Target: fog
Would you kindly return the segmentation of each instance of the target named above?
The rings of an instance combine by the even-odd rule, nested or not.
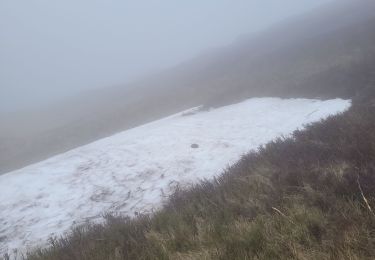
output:
[[[374,40],[375,2],[371,0],[356,1],[352,0],[297,0],[237,1],[221,0],[191,1],[153,0],[132,2],[113,0],[50,1],[42,0],[0,0],[0,174],[12,171],[134,127],[142,125],[197,106],[218,107],[237,103],[252,97],[308,98],[328,99],[340,97],[350,98],[356,95],[353,86],[366,87],[373,82],[373,59],[375,55]]]
[[[29,108],[33,106],[46,104],[88,89],[123,84],[143,76],[174,65],[216,47],[229,44],[241,35],[262,30],[288,17],[313,8],[330,0],[289,0],[285,1],[275,0],[259,1],[251,0],[208,0],[204,1],[144,0],[138,1],[102,0],[59,1],[37,0],[0,0],[0,112]]]

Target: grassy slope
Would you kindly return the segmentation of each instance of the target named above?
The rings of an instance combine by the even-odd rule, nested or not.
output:
[[[280,139],[270,143],[257,152],[249,153],[214,181],[202,183],[187,191],[177,191],[163,210],[152,216],[141,216],[132,220],[120,217],[108,217],[105,225],[87,225],[74,230],[73,235],[57,240],[52,240],[50,248],[31,253],[28,259],[101,259],[315,259],[375,259],[375,215],[368,207],[364,199],[367,198],[369,205],[375,206],[375,97],[375,90],[371,89],[356,98],[353,107],[346,113],[331,117],[319,123],[311,125],[304,131],[296,131],[293,138]]]
[[[258,152],[246,155],[216,180],[200,184],[190,190],[176,192],[164,209],[153,216],[140,216],[134,220],[118,217],[109,217],[105,225],[89,225],[75,229],[71,236],[51,241],[50,248],[30,253],[29,259],[210,259],[375,259],[375,216],[367,206],[363,197],[375,208],[375,106],[374,98],[375,74],[373,70],[375,63],[374,53],[366,47],[354,48],[361,42],[368,47],[374,39],[374,30],[367,26],[335,31],[331,38],[322,37],[308,45],[303,45],[284,54],[276,52],[267,56],[267,63],[276,62],[273,69],[277,72],[285,63],[285,58],[292,57],[286,63],[292,71],[306,60],[301,58],[314,57],[314,50],[324,50],[328,54],[338,45],[337,39],[346,39],[345,44],[328,58],[334,62],[320,71],[304,74],[320,63],[308,62],[301,72],[304,76],[293,85],[287,84],[287,71],[270,79],[255,78],[268,84],[284,82],[291,92],[298,96],[348,97],[355,98],[355,104],[347,113],[333,117],[295,133],[293,138],[272,142]],[[240,76],[249,73],[240,68],[260,68],[245,62],[240,67],[212,69],[215,73],[221,69],[228,71],[224,80],[209,74],[212,89],[221,88],[215,81],[232,83],[232,76],[238,78],[238,90],[243,89],[241,84],[248,85],[247,78],[242,82]],[[304,53],[309,50],[310,46],[314,48],[311,52]],[[324,54],[319,60],[324,61]],[[245,88],[243,93],[249,94]],[[349,35],[343,38],[350,31]]]

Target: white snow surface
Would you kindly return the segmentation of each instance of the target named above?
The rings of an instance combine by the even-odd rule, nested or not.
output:
[[[69,231],[71,227],[89,221],[101,221],[104,213],[110,212],[126,214],[132,216],[138,212],[145,213],[160,208],[177,186],[185,187],[204,179],[210,179],[222,173],[224,169],[238,160],[240,156],[282,135],[287,136],[304,125],[348,109],[351,105],[351,101],[338,99],[325,101],[305,99],[254,98],[240,103],[206,111],[196,108],[135,128],[120,133],[78,148],[25,168],[0,176],[0,256],[17,248],[22,251],[38,246],[45,246],[49,236],[59,236]],[[192,149],[191,144],[198,144],[200,148]]]

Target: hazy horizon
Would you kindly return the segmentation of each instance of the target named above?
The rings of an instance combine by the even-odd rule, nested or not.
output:
[[[234,3],[228,0],[198,2],[198,1],[181,2],[153,0],[132,2],[128,1],[90,1],[86,0],[77,2],[71,0],[62,2],[36,1],[10,1],[0,0],[0,7],[0,64],[0,104],[3,112],[26,108],[55,101],[62,97],[70,96],[85,90],[127,83],[140,77],[180,63],[213,48],[228,45],[240,36],[262,30],[286,18],[312,9],[331,0],[298,0],[281,1],[271,0],[262,2],[241,0]]]

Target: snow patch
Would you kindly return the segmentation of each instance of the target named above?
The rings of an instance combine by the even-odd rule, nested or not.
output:
[[[49,236],[59,236],[70,230],[72,226],[81,224],[87,221],[102,221],[102,213],[115,212],[133,216],[138,212],[152,212],[160,207],[177,185],[186,187],[203,179],[210,179],[218,175],[228,166],[238,160],[241,155],[264,144],[281,135],[288,135],[305,124],[317,121],[330,115],[344,111],[350,107],[350,101],[337,99],[325,101],[302,99],[255,98],[236,104],[204,112],[198,107],[115,135],[95,142],[22,169],[0,176],[0,255],[17,248],[23,250],[45,245]],[[192,144],[198,145],[199,149],[192,149]]]

